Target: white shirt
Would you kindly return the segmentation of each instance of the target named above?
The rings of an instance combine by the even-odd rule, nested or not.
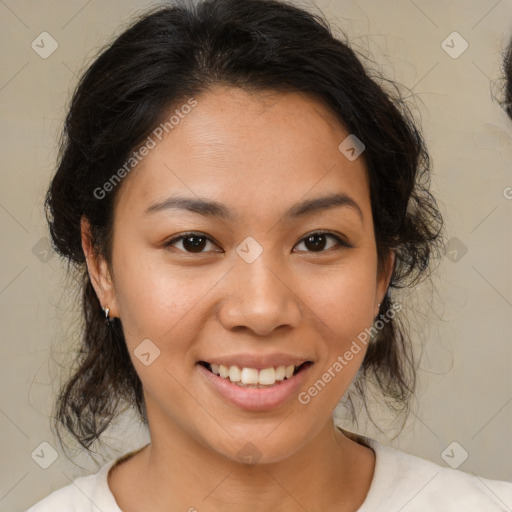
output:
[[[383,445],[373,439],[364,437],[364,442],[374,450],[376,457],[375,470],[369,491],[364,502],[357,512],[512,512],[512,482],[486,479],[457,470],[447,468],[426,460]],[[97,473],[76,479],[73,483],[57,490],[30,508],[25,512],[98,512],[122,512],[108,486],[107,477],[109,471],[116,463],[124,461],[139,450],[135,450],[103,465]]]

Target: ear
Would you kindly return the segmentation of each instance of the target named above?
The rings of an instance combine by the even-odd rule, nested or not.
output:
[[[119,317],[112,277],[106,260],[97,253],[93,246],[90,225],[86,218],[82,216],[81,223],[81,238],[82,246],[86,260],[87,267],[89,276],[99,301],[102,307],[108,307],[110,311],[109,314],[110,317]]]
[[[395,252],[392,250],[390,250],[388,257],[384,264],[384,268],[380,271],[377,279],[376,302],[374,305],[374,318],[378,316],[379,312],[379,308],[378,304],[383,302],[384,298],[386,295],[392,275],[394,267],[395,259]]]

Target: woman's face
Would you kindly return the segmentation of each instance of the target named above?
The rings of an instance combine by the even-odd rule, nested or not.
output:
[[[115,205],[112,258],[112,286],[96,287],[101,300],[121,319],[130,355],[143,385],[152,437],[180,434],[235,461],[252,449],[264,463],[285,458],[316,436],[331,420],[331,413],[348,388],[365,356],[365,345],[349,360],[343,357],[364,330],[371,326],[387,288],[388,278],[377,274],[377,259],[367,175],[362,157],[351,161],[337,147],[349,135],[320,103],[297,93],[250,93],[236,88],[216,89],[195,98],[198,104],[160,141],[152,148],[137,167],[123,179]],[[299,365],[309,361],[297,375],[262,389],[243,388],[205,368],[200,362],[244,368],[244,379],[283,377],[281,366]],[[327,372],[332,377],[315,392],[307,392]],[[309,237],[319,230],[329,234]],[[336,195],[336,200],[318,201]],[[179,239],[190,231],[194,236]]]

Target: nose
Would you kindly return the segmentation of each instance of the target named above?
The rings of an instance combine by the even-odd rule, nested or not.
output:
[[[219,319],[225,329],[232,330],[248,330],[259,336],[267,336],[279,328],[283,329],[295,327],[299,324],[301,316],[300,301],[296,293],[286,281],[285,273],[269,267],[262,256],[250,264],[241,259],[239,259],[224,284],[225,297],[219,308]]]

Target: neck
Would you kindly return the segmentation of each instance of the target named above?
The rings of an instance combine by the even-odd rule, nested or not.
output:
[[[223,510],[223,512],[259,512],[271,510],[277,512],[297,512],[306,510],[339,511],[355,511],[363,503],[371,483],[375,461],[373,451],[344,435],[331,421],[326,424],[317,435],[288,458],[272,463],[247,465],[227,458],[200,444],[194,439],[180,431],[168,433],[164,436],[152,436],[152,444],[143,450],[144,455],[141,459],[139,476],[146,484],[141,487],[146,494],[143,501],[148,505],[145,510],[158,511],[180,510],[202,512]]]

